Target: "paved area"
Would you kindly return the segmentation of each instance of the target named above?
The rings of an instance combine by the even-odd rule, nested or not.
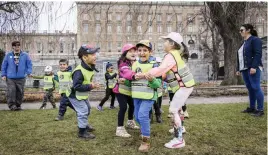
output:
[[[187,100],[187,104],[217,104],[234,103],[247,103],[249,99],[248,100],[248,96],[225,96],[221,97],[192,97]],[[22,106],[23,109],[39,109],[40,105],[41,107],[42,102],[32,102],[28,103],[23,103]],[[0,110],[8,110],[7,104],[0,104]],[[92,107],[96,107],[99,103],[99,101],[92,101],[90,102]],[[163,101],[163,105],[167,105],[169,104],[169,100],[168,99],[164,99]],[[104,105],[104,107],[108,107],[110,103],[110,101],[107,101]],[[52,108],[51,104],[49,102],[47,105],[47,108]],[[116,106],[118,106],[118,102],[116,100],[115,105]],[[265,101],[267,101],[267,96],[265,96]],[[56,103],[58,108],[59,104],[59,103]]]

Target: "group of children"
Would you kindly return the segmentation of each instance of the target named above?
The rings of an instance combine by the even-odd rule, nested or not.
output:
[[[172,114],[174,138],[164,145],[168,148],[180,148],[185,146],[185,142],[182,135],[183,131],[182,120],[180,116],[180,112],[191,92],[195,83],[192,75],[189,69],[185,64],[183,58],[185,53],[187,53],[187,49],[180,34],[172,32],[167,36],[161,38],[164,40],[164,50],[167,53],[162,61],[155,59],[152,55],[153,51],[151,42],[148,40],[142,40],[135,45],[129,44],[125,44],[122,49],[122,53],[117,63],[118,67],[118,73],[113,72],[113,65],[109,63],[106,66],[107,73],[105,74],[106,84],[106,96],[96,108],[102,112],[102,106],[108,99],[111,94],[112,98],[110,108],[114,110],[114,99],[117,98],[119,105],[118,119],[116,131],[116,136],[123,137],[131,137],[124,126],[124,122],[125,114],[128,107],[128,119],[126,127],[132,129],[140,129],[141,135],[141,144],[139,148],[139,152],[148,152],[150,147],[150,117],[152,108],[154,106],[157,122],[162,122],[161,115],[162,89],[163,81],[165,81],[174,95],[173,96],[170,103],[169,112]],[[59,82],[61,98],[59,113],[56,120],[62,120],[66,110],[66,106],[70,106],[76,112],[79,131],[78,132],[78,137],[86,139],[92,139],[96,137],[91,132],[95,130],[88,122],[88,117],[91,109],[88,98],[89,93],[92,89],[99,88],[99,84],[93,82],[96,61],[96,53],[100,49],[89,45],[82,45],[78,52],[78,56],[82,63],[71,72],[67,61],[60,60],[60,70],[57,75],[53,75],[50,68],[45,70],[46,74],[44,77],[44,86],[45,92],[44,102],[41,108],[45,107],[46,103],[46,98],[50,99],[51,90],[55,90],[55,84]],[[56,102],[52,101],[53,108]],[[138,59],[136,58],[138,54]]]

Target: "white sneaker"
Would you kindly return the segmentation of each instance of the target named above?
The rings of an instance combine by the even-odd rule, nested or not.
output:
[[[184,111],[184,116],[185,118],[189,118],[189,115],[187,111],[188,110]]]
[[[140,129],[139,126],[137,126],[134,120],[128,120],[127,122],[127,126],[126,127],[130,129]]]
[[[185,146],[185,142],[184,139],[180,140],[178,138],[174,138],[169,142],[164,145],[164,146],[171,149],[177,148],[181,148]]]
[[[186,133],[186,130],[184,126],[182,126],[182,132],[183,134]],[[173,134],[174,132],[174,128],[173,128],[169,130],[169,133]]]
[[[124,127],[117,127],[116,132],[116,136],[128,138],[129,137],[131,137],[131,135],[127,133],[127,132]]]

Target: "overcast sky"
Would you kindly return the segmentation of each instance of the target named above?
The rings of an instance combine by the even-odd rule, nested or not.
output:
[[[46,31],[51,32],[52,32],[56,30],[63,31],[69,30],[76,33],[76,25],[77,20],[76,13],[77,12],[76,5],[74,2],[75,1],[64,1],[62,2],[45,2],[45,4],[42,13],[39,18],[38,31],[48,30]]]

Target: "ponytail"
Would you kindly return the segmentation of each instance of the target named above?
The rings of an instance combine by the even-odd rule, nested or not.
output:
[[[247,30],[250,30],[250,34],[253,36],[259,37],[258,36],[257,32],[254,28],[253,25],[249,24],[243,24],[242,27],[243,27]]]

